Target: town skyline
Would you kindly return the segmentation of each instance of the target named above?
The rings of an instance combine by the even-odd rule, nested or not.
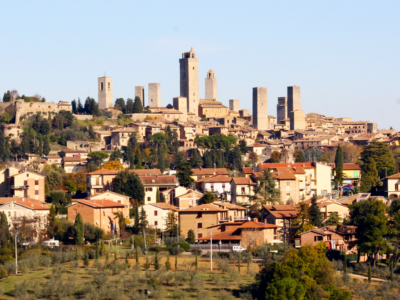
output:
[[[103,5],[94,8],[89,4],[78,5],[79,10],[75,10],[73,5],[49,5],[49,9],[53,9],[53,14],[45,17],[43,8],[28,5],[19,11],[23,18],[33,11],[41,21],[30,25],[14,24],[12,28],[2,30],[6,40],[15,45],[22,39],[37,43],[41,47],[30,47],[28,56],[23,48],[2,49],[2,56],[7,58],[0,76],[1,88],[5,90],[17,89],[21,94],[29,95],[40,94],[52,102],[77,100],[79,96],[82,101],[88,96],[96,98],[96,78],[105,74],[114,79],[114,98],[134,98],[134,86],[146,86],[151,82],[159,82],[161,86],[161,103],[164,107],[179,95],[179,59],[182,52],[189,51],[193,45],[199,59],[199,78],[200,98],[204,98],[204,79],[208,70],[213,69],[218,79],[218,99],[227,106],[229,99],[239,99],[242,107],[251,110],[251,88],[264,85],[268,90],[268,112],[276,117],[277,98],[285,95],[287,86],[297,85],[302,87],[303,110],[307,113],[313,112],[336,117],[350,117],[356,120],[368,120],[379,123],[379,129],[400,127],[394,110],[384,110],[384,107],[397,107],[400,92],[396,86],[398,62],[396,55],[399,45],[392,39],[398,27],[390,17],[397,5],[389,1],[385,7],[367,3],[354,15],[350,13],[358,7],[354,4],[347,6],[348,10],[341,11],[340,2],[336,5],[319,4],[311,9],[294,3],[290,6],[274,4],[261,4],[258,11],[253,3],[241,8],[243,12],[254,11],[255,17],[251,19],[248,14],[243,14],[243,26],[231,20],[206,22],[201,18],[190,20],[189,8],[182,7],[179,13],[164,5],[159,5],[153,14],[157,20],[141,30],[138,24],[148,24],[143,16],[137,15],[131,24],[127,15],[141,9],[149,13],[148,7],[123,3],[105,9]],[[107,15],[107,10],[115,20],[104,29],[93,27],[91,22],[73,20],[83,20],[85,14],[91,14],[94,25]],[[221,5],[216,5],[214,10],[206,14],[207,3],[198,7],[199,14],[204,14],[216,21],[225,8]],[[236,2],[229,8],[234,16],[240,16],[240,8]],[[173,17],[182,16],[182,20],[178,22],[164,15],[163,11],[170,12]],[[284,26],[279,21],[279,15],[287,15],[289,20]],[[76,18],[69,18],[54,8],[62,9]],[[378,103],[386,104],[373,110],[367,108]],[[14,4],[6,4],[2,8],[12,10]],[[268,18],[260,18],[263,11],[268,11]],[[110,42],[104,43],[104,35],[110,36]],[[377,21],[370,24],[365,21],[371,18]],[[337,17],[343,21],[336,25]],[[205,34],[212,29],[213,35]],[[308,22],[307,17],[315,18]],[[367,32],[380,32],[371,35]]]

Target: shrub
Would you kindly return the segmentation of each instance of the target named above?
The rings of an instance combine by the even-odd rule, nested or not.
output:
[[[195,255],[201,255],[202,251],[203,250],[198,249],[195,249],[191,250],[192,254]]]
[[[1,266],[0,267],[0,279],[6,278],[8,277],[8,273],[5,267]]]
[[[187,252],[188,251],[190,250],[190,244],[186,242],[178,242],[180,243],[175,243],[174,242],[173,247],[177,247],[178,245]]]

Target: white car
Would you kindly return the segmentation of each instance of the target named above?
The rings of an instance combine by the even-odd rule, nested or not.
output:
[[[245,250],[246,250],[246,249],[240,246],[233,246],[232,249],[232,251],[241,252]]]

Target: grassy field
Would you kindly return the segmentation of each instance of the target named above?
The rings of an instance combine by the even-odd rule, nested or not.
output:
[[[258,265],[253,263],[242,263],[240,273],[236,262],[225,259],[213,259],[213,274],[210,273],[210,258],[198,256],[198,265],[196,271],[194,255],[179,255],[177,259],[178,267],[175,271],[175,256],[169,256],[162,253],[158,254],[160,269],[156,271],[154,262],[155,256],[153,252],[146,257],[151,267],[145,270],[146,260],[145,256],[140,256],[138,265],[134,256],[126,258],[122,251],[116,261],[114,254],[110,254],[108,260],[103,257],[97,261],[89,260],[89,266],[85,267],[82,260],[55,265],[47,268],[41,266],[34,270],[27,270],[23,273],[18,275],[11,275],[7,278],[0,281],[0,293],[3,299],[145,299],[149,298],[158,299],[222,299],[226,300],[239,298],[250,299],[243,292],[241,288],[254,282],[254,276],[258,271]],[[167,271],[165,264],[168,257],[171,265],[171,270]],[[147,292],[151,293],[146,297]]]

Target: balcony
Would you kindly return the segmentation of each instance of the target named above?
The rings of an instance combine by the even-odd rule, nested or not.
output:
[[[29,189],[29,185],[19,186],[11,185],[10,188],[14,190],[25,190]]]
[[[228,222],[229,220],[229,218],[225,217],[223,218],[222,218],[218,221],[221,222]]]
[[[245,216],[234,216],[234,221],[246,221],[247,219],[247,217]]]

